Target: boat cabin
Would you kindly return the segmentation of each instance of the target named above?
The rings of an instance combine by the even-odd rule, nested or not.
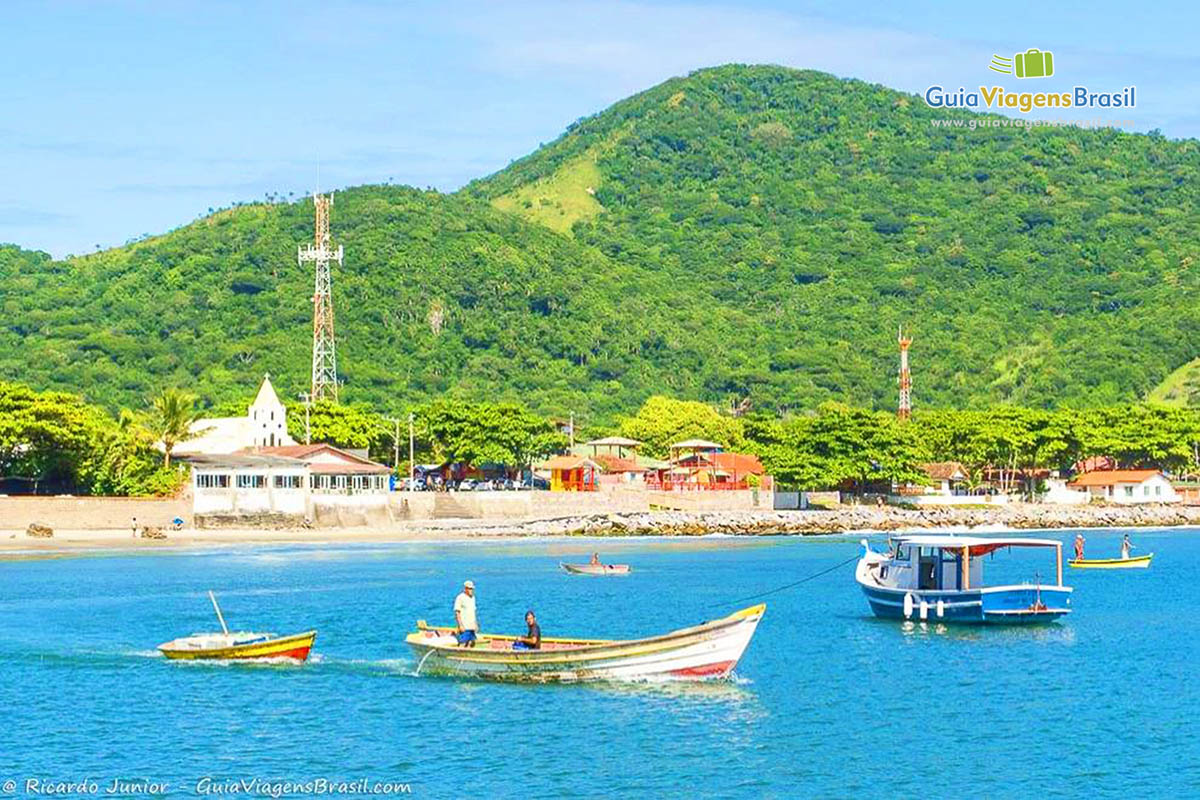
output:
[[[937,535],[898,536],[892,540],[889,563],[881,567],[880,578],[893,587],[921,590],[961,591],[984,588],[983,562],[981,557],[1001,549],[1013,547],[1043,547],[1055,549],[1057,585],[1062,585],[1062,544],[1054,540],[1018,538],[992,538]]]

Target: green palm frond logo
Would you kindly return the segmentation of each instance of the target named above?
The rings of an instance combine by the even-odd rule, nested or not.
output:
[[[1014,75],[1018,78],[1036,78],[1049,77],[1054,74],[1054,67],[1053,54],[1049,51],[1042,51],[1036,48],[1031,48],[1023,53],[1018,53],[1011,57],[1007,57],[994,54],[989,65],[990,70],[1000,73]]]

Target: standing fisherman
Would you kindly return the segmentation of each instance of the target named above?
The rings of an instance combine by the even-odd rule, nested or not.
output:
[[[1126,533],[1123,538],[1121,545],[1121,560],[1127,560],[1130,558],[1130,553],[1132,546],[1129,535]]]
[[[1085,539],[1081,531],[1075,538],[1074,543],[1074,554],[1075,560],[1082,560],[1084,556],[1084,547]]]
[[[475,589],[473,581],[466,580],[462,591],[456,598],[454,604],[454,611],[456,626],[456,638],[459,645],[470,647],[475,647],[479,627],[476,614]]]

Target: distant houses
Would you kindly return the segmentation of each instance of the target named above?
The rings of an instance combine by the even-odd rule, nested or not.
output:
[[[1170,481],[1159,469],[1115,469],[1088,472],[1078,476],[1068,484],[1069,488],[1088,492],[1092,499],[1119,504],[1165,503],[1176,503],[1181,499]]]

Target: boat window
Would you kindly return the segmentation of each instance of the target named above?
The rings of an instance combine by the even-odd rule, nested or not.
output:
[[[893,556],[893,560],[909,562],[911,558],[911,548],[907,545],[897,545]]]

